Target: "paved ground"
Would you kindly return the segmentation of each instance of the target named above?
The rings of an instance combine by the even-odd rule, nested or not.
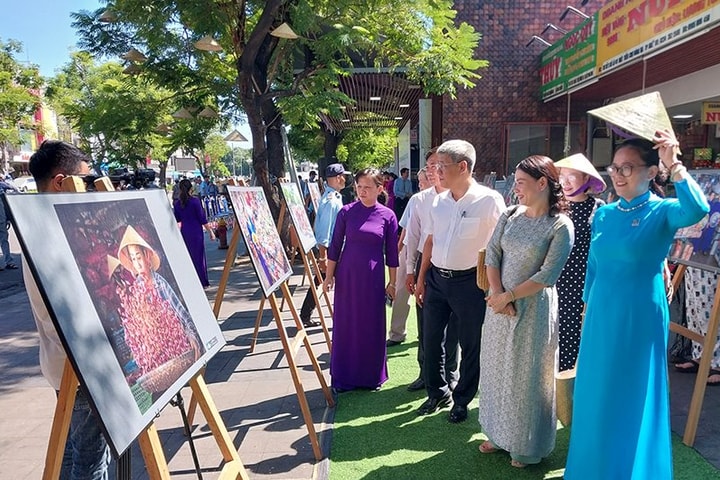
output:
[[[253,354],[248,351],[260,297],[259,287],[249,262],[245,259],[232,270],[229,287],[220,315],[220,322],[229,345],[208,364],[206,377],[210,390],[249,474],[252,479],[322,479],[327,477],[328,461],[315,462],[282,348],[269,311],[265,311],[257,347]],[[0,271],[0,425],[0,478],[39,479],[41,475],[56,396],[39,371],[37,336],[19,271]],[[188,443],[182,432],[182,421],[178,410],[168,406],[156,421],[173,478],[196,479]],[[720,407],[720,388],[708,388],[695,446],[704,457],[720,469],[720,416],[715,414]],[[329,451],[333,409],[327,409],[316,377],[306,356],[301,352],[302,379],[326,456]],[[673,429],[682,436],[695,375],[678,374],[671,371]],[[216,479],[221,459],[202,416],[198,415],[194,435],[204,479]],[[217,286],[225,256],[212,242],[207,244],[211,283]],[[328,367],[327,348],[318,328],[310,336],[323,369]],[[137,448],[132,449],[132,479],[145,479],[144,464]],[[307,287],[296,287],[295,302],[298,306]],[[19,253],[18,241],[11,235],[12,252]],[[207,291],[209,301],[214,302],[215,287]],[[300,283],[300,276],[294,276],[290,284],[296,286]],[[187,403],[190,392],[183,391]],[[285,322],[292,334],[291,322]]]
[[[260,299],[260,288],[248,259],[244,258],[232,271],[228,289],[220,314],[220,323],[228,344],[208,365],[205,379],[251,479],[306,479],[326,477],[327,461],[315,461],[280,340],[267,303],[255,352],[248,352]],[[0,270],[0,372],[0,478],[37,479],[41,477],[56,396],[40,373],[38,358],[38,340],[20,271]],[[173,479],[197,479],[187,439],[182,432],[182,420],[178,409],[167,406],[156,422]],[[316,428],[327,456],[333,409],[328,409],[317,378],[303,349],[297,358]],[[222,458],[202,416],[199,412],[193,436],[203,470],[203,479],[217,478]],[[227,251],[217,249],[217,243],[206,242],[212,288],[207,290],[208,301],[213,302]],[[314,350],[324,370],[329,366],[328,351],[319,327],[310,330]],[[133,480],[147,478],[139,449],[134,445],[131,460]],[[296,331],[286,307],[286,326],[291,336]],[[296,288],[296,302],[298,306],[306,290],[305,286]],[[14,235],[10,240],[13,253],[21,252]],[[300,275],[291,278],[291,286],[300,285]],[[186,388],[183,393],[187,405],[191,392]]]

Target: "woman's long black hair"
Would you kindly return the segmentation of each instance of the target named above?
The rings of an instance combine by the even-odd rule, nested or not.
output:
[[[179,190],[179,194],[178,198],[182,207],[185,207],[190,197],[190,192],[193,188],[191,180],[184,179],[180,181],[178,186]]]

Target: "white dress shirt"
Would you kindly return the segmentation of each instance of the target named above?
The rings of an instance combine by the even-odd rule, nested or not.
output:
[[[413,213],[416,207],[418,198],[418,194],[411,197],[398,223],[398,225],[404,229],[406,233],[403,239],[403,245],[408,246],[407,234],[408,224],[411,220],[414,213]]]
[[[408,273],[414,273],[419,252],[422,253],[423,247],[428,235],[423,229],[423,225],[427,224],[433,202],[438,193],[434,186],[420,192],[411,198],[411,204],[415,198],[412,214],[408,222],[405,235],[405,244],[408,251],[406,264]]]
[[[39,360],[42,374],[54,389],[59,391],[66,358],[66,354],[52,320],[26,261],[23,259],[23,277],[31,308],[39,334]]]
[[[477,251],[486,248],[499,217],[506,208],[502,196],[497,192],[474,181],[465,195],[456,201],[448,190],[436,196],[433,202],[427,224],[423,226],[424,231],[434,239],[431,257],[432,264],[438,268],[452,270],[466,270],[477,266]]]

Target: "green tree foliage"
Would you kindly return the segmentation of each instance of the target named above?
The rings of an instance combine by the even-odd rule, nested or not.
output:
[[[42,79],[35,65],[24,66],[15,59],[15,55],[22,51],[22,47],[19,42],[11,40],[4,42],[0,38],[0,154],[3,166],[6,160],[7,151],[12,147],[16,147],[22,145],[21,129],[35,129],[33,114],[40,103],[39,96],[39,90],[42,84]]]
[[[49,83],[46,92],[47,98],[60,114],[67,118],[84,143],[83,147],[92,152],[98,161],[111,167],[120,166],[143,167],[148,155],[160,162],[163,180],[168,158],[178,147],[188,150],[203,149],[208,133],[217,125],[217,119],[196,116],[186,119],[175,119],[170,115],[178,109],[177,92],[158,86],[150,79],[123,73],[123,66],[117,62],[96,63],[92,56],[86,52],[73,53],[71,59]]]
[[[397,130],[388,128],[361,128],[345,131],[336,153],[337,160],[345,164],[352,172],[369,167],[384,169],[392,163],[394,158],[394,149],[397,143]],[[298,128],[292,128],[287,135],[295,157],[301,160],[316,162],[324,156],[324,133],[318,128],[311,130],[305,130]]]
[[[397,143],[397,132],[393,129],[362,128],[350,130],[338,148],[337,160],[347,164],[353,171],[371,167],[383,170],[394,162],[394,150]]]
[[[215,133],[207,137],[204,150],[204,154],[209,156],[211,162],[209,170],[211,175],[216,176],[227,177],[231,175],[229,170],[222,160],[232,151],[221,135]]]
[[[252,168],[252,154],[251,150],[240,148],[232,148],[230,152],[223,157],[222,161],[230,173],[235,176],[249,176]]]
[[[360,56],[368,66],[403,70],[408,78],[421,84],[428,93],[454,94],[456,86],[471,86],[484,62],[473,59],[479,36],[468,24],[455,25],[451,0],[364,0],[241,0],[234,2],[218,2],[214,0],[116,0],[110,6],[116,15],[116,21],[104,24],[98,20],[101,11],[77,13],[75,18],[84,48],[97,55],[119,56],[133,48],[143,51],[148,58],[138,68],[160,86],[181,92],[186,102],[205,103],[214,100],[220,110],[228,115],[245,115],[252,134],[253,171],[268,195],[275,214],[279,212],[277,192],[270,183],[270,174],[283,177],[285,166],[281,130],[286,118],[291,125],[316,126],[318,113],[338,114],[351,100],[336,89],[340,75],[346,75]],[[197,50],[193,44],[204,36],[214,37],[224,49],[221,53]],[[299,36],[294,40],[282,39],[270,34],[283,23],[288,23]]]

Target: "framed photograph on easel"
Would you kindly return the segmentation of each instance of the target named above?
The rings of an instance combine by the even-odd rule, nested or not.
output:
[[[301,244],[304,252],[307,253],[316,245],[316,241],[312,227],[310,224],[300,192],[297,185],[293,183],[284,183],[280,184],[287,208]]]
[[[9,200],[15,227],[29,266],[74,370],[102,424],[113,452],[118,456],[149,425],[170,400],[224,345],[225,341],[199,282],[163,190],[147,190],[134,192],[37,195],[18,196]]]
[[[692,172],[693,176],[703,190],[710,206],[710,211],[708,215],[695,225],[680,229],[676,232],[674,241],[669,254],[669,260],[710,271],[720,274],[720,172],[704,173]]]
[[[228,186],[228,191],[237,220],[237,224],[247,246],[250,257],[264,293],[266,297],[276,290],[278,286],[292,275],[292,270],[267,202],[263,189],[259,187],[238,187]]]
[[[319,204],[321,197],[320,186],[315,182],[308,182],[307,184],[314,210],[316,213],[318,210]]]

